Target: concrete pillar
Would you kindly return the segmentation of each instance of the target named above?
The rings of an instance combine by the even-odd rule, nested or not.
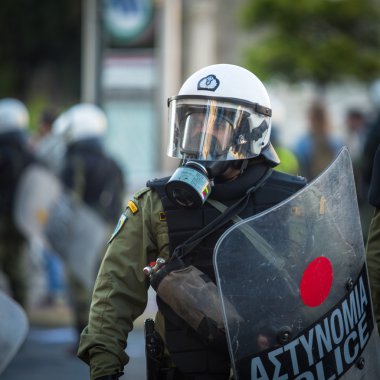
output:
[[[98,0],[82,0],[82,42],[81,65],[81,102],[87,102],[98,103],[99,99],[99,92],[100,54],[100,21],[98,15],[98,8],[100,4]]]
[[[162,0],[161,8],[160,40],[158,44],[158,48],[160,59],[160,70],[161,76],[160,80],[161,84],[159,91],[159,102],[158,106],[161,114],[161,156],[162,162],[161,167],[163,172],[171,172],[178,164],[178,160],[167,157],[167,149],[169,136],[168,119],[168,114],[167,101],[168,97],[176,95],[181,85],[182,79],[182,0]]]
[[[186,77],[201,68],[208,65],[217,63],[217,22],[218,0],[191,0],[184,3],[186,17],[184,21],[184,36],[183,40],[184,46],[184,73]]]

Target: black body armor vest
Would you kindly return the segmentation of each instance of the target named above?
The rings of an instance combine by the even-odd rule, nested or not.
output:
[[[157,296],[157,304],[159,309],[165,317],[165,340],[173,361],[177,368],[190,379],[197,380],[228,380],[230,373],[230,362],[227,344],[211,347],[204,342],[198,334],[192,329],[165,303]],[[169,177],[148,182],[147,186],[157,191],[161,199],[168,225],[170,252],[171,256],[176,247],[220,215],[220,211],[207,202],[201,208],[193,209],[179,208],[168,199],[165,192],[165,185]],[[279,172],[273,171],[269,177],[262,186],[252,193],[246,208],[238,215],[243,219],[263,211],[284,200],[306,185],[305,178],[293,176]],[[268,172],[268,166],[257,164],[247,168],[245,172],[235,180],[228,183],[217,184],[212,188],[211,197],[229,207],[236,202]],[[211,280],[215,282],[212,257],[215,244],[224,231],[233,223],[230,221],[202,241],[189,255],[187,264],[192,264],[206,274]]]

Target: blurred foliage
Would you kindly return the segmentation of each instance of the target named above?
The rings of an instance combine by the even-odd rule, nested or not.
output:
[[[335,82],[350,78],[363,81],[370,81],[380,76],[380,4],[378,0],[256,0],[247,0],[240,11],[240,18],[244,27],[255,31],[258,40],[252,41],[244,56],[246,66],[262,78],[266,80],[274,77],[291,82],[309,80],[321,86],[331,82]]]
[[[81,1],[75,0],[41,0],[37,1],[23,0],[1,0],[0,7],[0,97],[15,97],[25,101],[28,96],[33,96],[36,91],[42,93],[49,101],[54,94],[61,94],[65,96],[79,96],[80,82],[80,56],[81,14]],[[41,67],[49,69],[49,76],[40,84],[40,77],[44,78],[44,74],[41,74]],[[33,90],[29,89],[33,82]]]
[[[43,112],[48,105],[49,104],[49,100],[45,97],[40,95],[37,95],[32,97],[26,105],[28,109],[30,116],[29,128],[33,133],[37,131],[40,123],[40,119]]]
[[[58,107],[56,106],[52,106],[51,99],[43,95],[39,94],[34,94],[29,100],[26,104],[28,109],[30,118],[29,127],[29,131],[33,134],[37,132],[41,124],[41,118],[43,113],[47,110],[53,110],[57,112],[57,116],[67,108],[73,104],[64,104]]]

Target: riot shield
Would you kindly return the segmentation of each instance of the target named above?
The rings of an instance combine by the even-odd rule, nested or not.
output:
[[[20,306],[8,296],[0,290],[0,374],[2,373],[8,364],[13,358],[26,338],[29,326],[26,314]]]
[[[45,227],[45,234],[53,249],[60,254],[65,262],[69,265],[73,275],[79,279],[89,290],[92,290],[102,254],[105,249],[107,240],[107,229],[105,224],[98,214],[74,196],[73,194],[63,193],[50,211],[48,221]]]
[[[105,248],[107,240],[107,228],[105,223],[98,214],[85,204],[73,194],[64,189],[57,177],[49,170],[39,165],[31,165],[25,172],[20,180],[16,194],[14,214],[15,223],[30,241],[36,240],[41,242],[56,251],[71,270],[72,274],[90,290],[92,290],[99,262],[102,252]]]
[[[49,217],[50,210],[52,209],[64,190],[58,178],[45,168],[39,165],[30,165],[24,172],[19,182],[15,196],[14,218],[16,224],[21,231],[31,240],[37,237],[43,238],[45,226]]]
[[[380,379],[380,361],[378,335],[373,316],[365,258],[365,251],[361,229],[351,162],[347,149],[343,148],[337,158],[325,172],[307,186],[287,200],[264,212],[234,225],[223,234],[215,247],[214,264],[221,301],[226,300],[235,307],[241,319],[228,320],[228,313],[223,309],[227,337],[235,380],[281,379],[330,380],[341,378],[348,379]]]

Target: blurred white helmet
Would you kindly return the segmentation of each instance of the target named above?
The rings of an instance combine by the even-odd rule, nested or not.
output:
[[[20,101],[16,99],[10,98],[5,98],[0,100],[0,134],[9,132],[26,130],[28,126],[29,122],[29,114],[27,109],[25,105]]]
[[[107,127],[107,119],[105,113],[96,105],[88,103],[82,103],[73,106],[59,116],[55,121],[52,128],[53,134],[63,137],[67,143],[71,143],[86,139],[97,137],[101,137],[106,133]]]
[[[369,95],[373,105],[376,109],[376,110],[380,109],[380,78],[372,82],[372,83],[369,88]]]
[[[274,165],[279,164],[279,159],[270,142],[271,128],[271,105],[267,91],[262,82],[251,72],[239,66],[228,64],[218,64],[206,67],[196,72],[187,79],[176,96],[168,99],[169,113],[170,137],[168,151],[168,156],[183,159],[210,161],[222,161],[248,159],[262,155]]]

